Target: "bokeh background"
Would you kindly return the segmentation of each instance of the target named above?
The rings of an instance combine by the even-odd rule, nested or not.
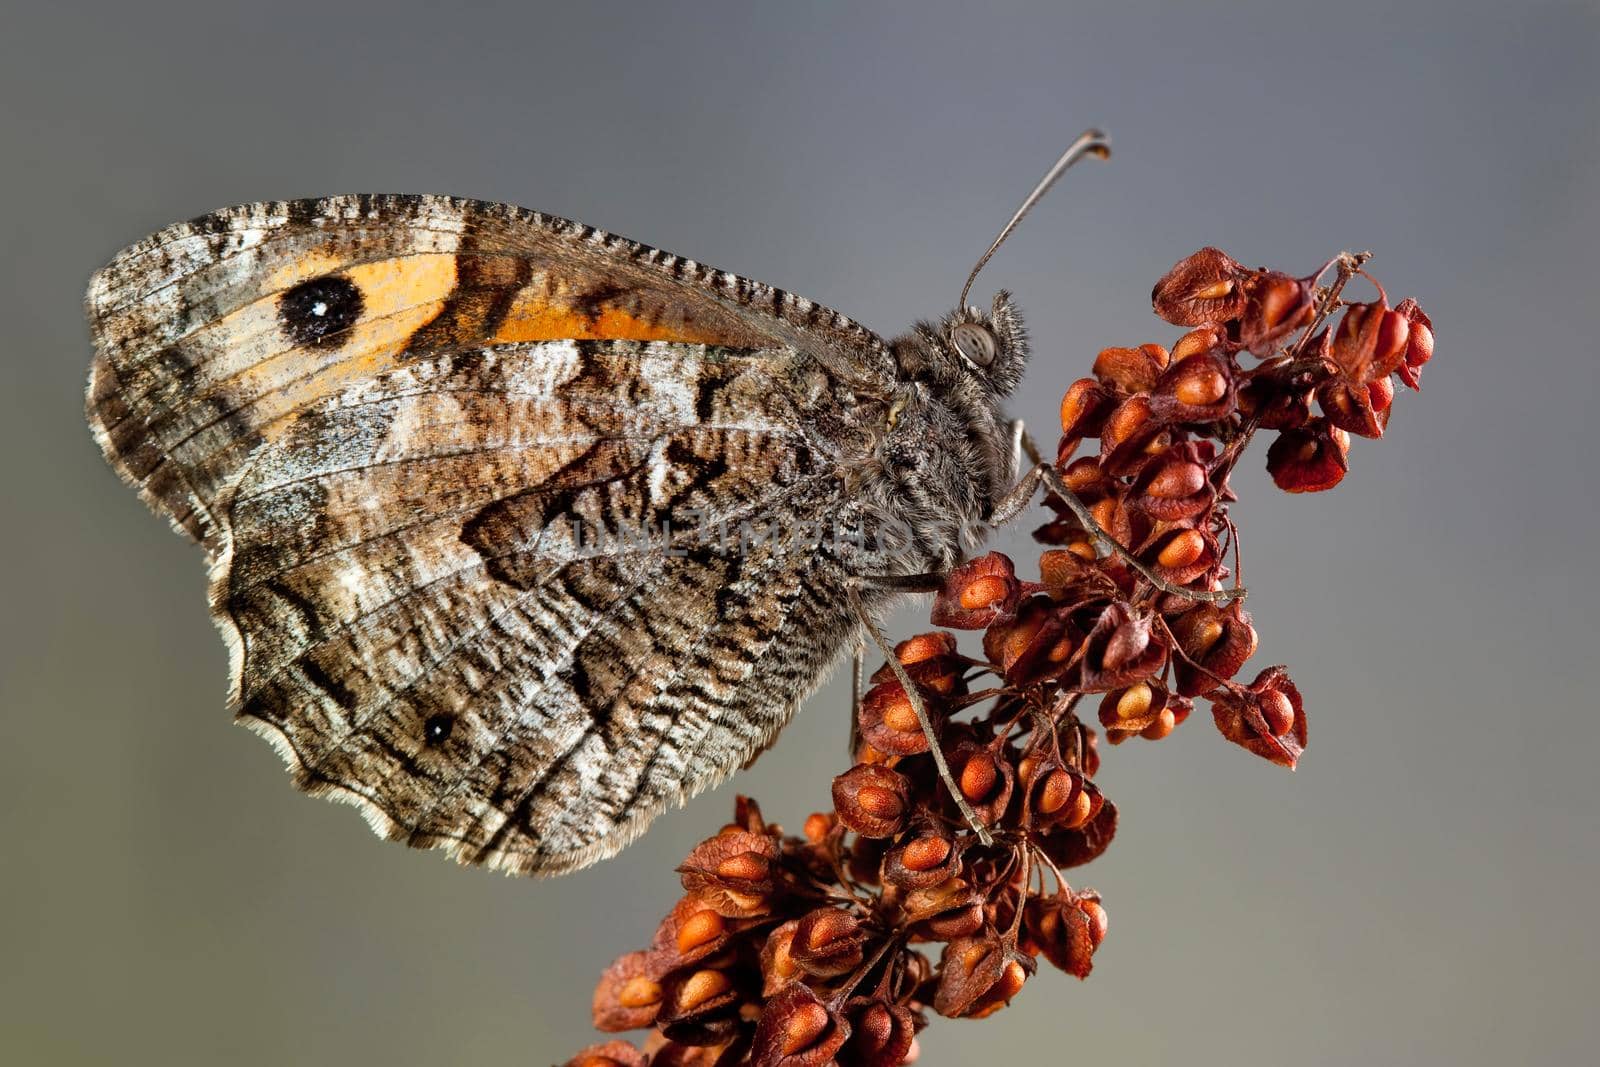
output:
[[[4,286],[0,663],[0,1061],[9,1064],[551,1064],[587,1042],[591,982],[615,953],[644,944],[677,889],[671,867],[748,790],[791,827],[820,805],[843,762],[843,684],[829,684],[752,772],[668,818],[618,860],[554,882],[513,881],[377,841],[353,813],[291,791],[272,752],[223,714],[224,652],[206,617],[201,557],[140,505],[102,463],[79,414],[88,347],[79,301],[89,271],[158,226],[231,202],[360,190],[450,191],[568,215],[813,296],[886,333],[952,305],[970,263],[1068,138],[1091,123],[1113,131],[1117,159],[1075,171],[994,260],[978,289],[1013,288],[1029,316],[1038,351],[1017,410],[1050,437],[1057,397],[1102,346],[1176,337],[1148,312],[1149,285],[1180,255],[1215,242],[1246,262],[1307,271],[1339,248],[1370,248],[1394,299],[1415,294],[1437,322],[1438,356],[1380,443],[1357,441],[1347,482],[1320,498],[1277,494],[1253,458],[1237,480],[1261,665],[1288,662],[1310,706],[1312,745],[1299,773],[1289,775],[1221,741],[1202,714],[1167,741],[1109,751],[1102,781],[1125,815],[1117,845],[1081,879],[1105,892],[1113,929],[1086,984],[1044,971],[1007,1012],[983,1024],[937,1020],[924,1037],[924,1063],[1470,1064],[1591,1062],[1596,1041],[1597,720],[1589,674],[1596,655],[1596,467],[1587,427],[1596,401],[1595,252],[1600,233],[1600,14],[1592,3],[1426,3],[709,5],[333,3],[10,5],[0,51]]]

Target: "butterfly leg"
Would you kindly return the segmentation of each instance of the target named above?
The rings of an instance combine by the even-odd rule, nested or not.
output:
[[[1196,601],[1221,602],[1245,598],[1245,588],[1211,591],[1189,589],[1166,581],[1130,552],[1100,525],[1086,504],[1068,488],[1054,464],[1043,461],[1037,448],[1027,434],[1018,429],[1019,444],[1034,464],[994,507],[988,519],[991,526],[1000,526],[1012,520],[1025,509],[1042,481],[1051,495],[1061,500],[1093,537],[1106,545],[1129,566],[1162,592]]]
[[[886,660],[888,665],[901,685],[924,733],[939,776],[949,791],[961,815],[984,845],[992,844],[992,838],[966,800],[954,778],[944,757],[937,733],[916,686],[894,652],[882,630],[867,611],[857,591],[862,580],[856,578],[846,588],[851,608]]]

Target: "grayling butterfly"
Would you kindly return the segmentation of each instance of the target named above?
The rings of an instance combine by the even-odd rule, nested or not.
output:
[[[896,595],[962,559],[1018,498],[1017,432],[1001,408],[1023,374],[1028,348],[1016,307],[1004,292],[986,309],[959,307],[890,341],[809,300],[584,226],[516,208],[439,196],[360,195],[235,207],[168,228],[126,249],[93,278],[86,303],[95,346],[87,416],[111,466],[209,556],[212,610],[231,651],[231,705],[238,718],[275,744],[302,790],[356,803],[379,834],[500,869],[548,875],[584,866],[624,848],[662,810],[720,781],[765,748],[826,670]],[[1105,152],[1104,138],[1089,132],[1056,163],[973,271],[973,277],[1025,212],[1076,158]]]

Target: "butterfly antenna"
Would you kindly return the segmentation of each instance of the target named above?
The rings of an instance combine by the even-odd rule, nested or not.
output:
[[[1110,155],[1110,143],[1107,134],[1095,129],[1090,129],[1079,135],[1067,148],[1027,197],[973,268],[962,291],[958,307],[966,308],[970,290],[978,274],[1027,213],[1037,204],[1063,174],[1080,159],[1090,156],[1106,160]]]

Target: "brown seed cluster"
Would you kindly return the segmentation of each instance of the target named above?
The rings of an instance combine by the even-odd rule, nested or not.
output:
[[[950,572],[932,604],[933,631],[902,640],[893,652],[931,721],[950,779],[943,779],[901,674],[885,663],[858,706],[856,763],[832,781],[833,811],[809,815],[798,837],[766,822],[754,800],[738,798],[734,821],[694,849],[679,869],[685,892],[644,950],[623,955],[604,973],[592,999],[595,1026],[604,1031],[652,1030],[642,1047],[617,1039],[588,1047],[567,1063],[572,1067],[888,1067],[913,1061],[928,1015],[981,1018],[1003,1009],[1036,972],[1039,960],[1084,978],[1108,930],[1099,894],[1070,886],[1064,873],[1101,855],[1116,832],[1117,811],[1095,782],[1101,734],[1111,743],[1167,738],[1205,698],[1224,738],[1291,769],[1307,744],[1305,707],[1283,667],[1267,667],[1248,684],[1235,681],[1258,642],[1237,584],[1238,534],[1227,512],[1230,472],[1258,428],[1277,431],[1267,462],[1276,484],[1292,492],[1332,488],[1347,471],[1348,434],[1381,437],[1395,399],[1391,375],[1413,389],[1432,351],[1432,325],[1414,301],[1345,303],[1339,297],[1366,257],[1342,255],[1308,278],[1245,268],[1214,248],[1179,262],[1154,288],[1156,313],[1189,331],[1174,344],[1105,349],[1063,398],[1055,474],[1076,500],[1047,496],[1056,517],[1034,534],[1045,545],[1035,578],[1019,578],[1013,559],[990,552]],[[964,655],[952,630],[981,631],[981,654]]]

